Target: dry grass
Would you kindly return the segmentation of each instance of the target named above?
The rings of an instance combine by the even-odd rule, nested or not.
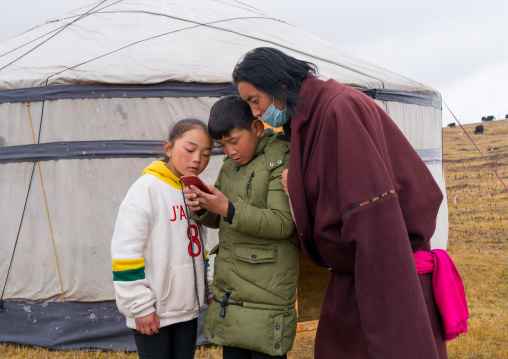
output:
[[[473,145],[461,128],[452,129],[443,128],[444,156],[444,167],[448,198],[450,231],[449,236],[448,251],[454,260],[464,281],[470,311],[469,332],[448,344],[449,358],[508,358],[508,319],[507,315],[508,299],[507,292],[508,280],[508,192]],[[476,124],[464,126],[473,140],[504,182],[508,185],[508,120],[483,123],[485,130],[483,135],[473,135]]]
[[[508,299],[508,268],[507,264],[508,252],[508,193],[495,175],[460,128],[453,129],[443,128],[444,164],[448,198],[450,231],[448,246],[448,251],[454,260],[464,281],[470,311],[469,332],[448,344],[449,357],[453,359],[508,358],[508,319],[507,315]],[[508,183],[508,121],[497,121],[489,123],[484,123],[485,131],[483,135],[472,135],[475,125],[464,126],[486,157],[487,156],[503,181]],[[302,262],[302,276],[299,287],[300,302],[299,307],[301,320],[311,320],[318,316],[322,293],[327,273],[307,262]],[[30,348],[7,344],[0,344],[0,358],[33,358],[37,359],[56,358],[103,358],[114,359],[137,358],[135,353],[91,351],[51,351],[39,348]],[[314,339],[315,332],[311,332],[307,335],[297,339],[294,348],[287,356],[291,359],[305,359],[313,357]],[[198,348],[196,359],[222,359],[222,351],[220,347],[209,345]],[[312,279],[318,273],[320,280]]]

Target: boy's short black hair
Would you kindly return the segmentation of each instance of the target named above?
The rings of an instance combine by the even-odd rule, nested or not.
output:
[[[239,96],[235,95],[231,95],[220,99],[213,105],[210,111],[210,116],[208,124],[208,131],[210,136],[215,140],[219,140],[230,135],[232,130],[237,129],[245,129],[250,130],[252,123],[255,119],[252,113],[250,106]]]

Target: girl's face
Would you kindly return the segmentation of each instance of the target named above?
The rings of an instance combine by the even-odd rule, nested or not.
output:
[[[238,82],[238,90],[242,99],[248,103],[251,108],[254,117],[258,118],[263,115],[271,104],[273,103],[276,108],[280,110],[284,110],[285,104],[275,99],[264,92],[258,90],[255,86],[250,83],[246,82]]]
[[[173,174],[179,178],[183,175],[199,175],[205,169],[209,162],[213,144],[211,139],[208,134],[201,127],[196,127],[184,133],[181,137],[176,139],[174,143],[167,141],[164,144],[164,148],[165,154],[170,158],[166,166]]]

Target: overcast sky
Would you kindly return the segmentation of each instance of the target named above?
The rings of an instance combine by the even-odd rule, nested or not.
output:
[[[301,28],[361,58],[430,86],[441,92],[443,99],[461,123],[481,122],[481,117],[490,115],[504,119],[508,112],[508,0],[429,0],[423,1],[389,0],[240,0],[279,19]],[[0,14],[0,43],[34,27],[83,3],[83,0],[15,0],[3,5]],[[443,123],[455,122],[445,106],[443,110]]]

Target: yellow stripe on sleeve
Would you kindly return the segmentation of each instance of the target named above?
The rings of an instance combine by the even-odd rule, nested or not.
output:
[[[139,258],[137,259],[112,259],[112,263],[113,271],[116,272],[129,270],[143,268],[141,267],[145,267],[145,263],[144,258]]]

